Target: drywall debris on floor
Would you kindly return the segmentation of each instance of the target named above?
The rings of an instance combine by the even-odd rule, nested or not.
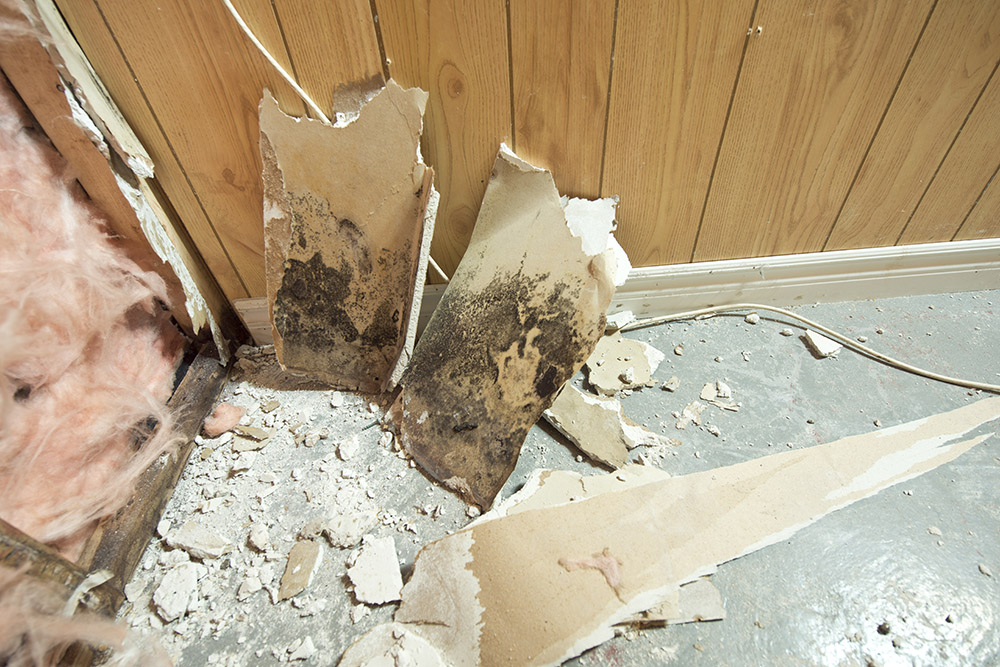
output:
[[[658,624],[674,625],[687,623],[724,620],[726,613],[721,593],[706,576],[682,585],[667,596],[664,602],[629,618],[626,622],[645,625]]]
[[[634,485],[531,511],[508,511],[496,518],[487,518],[426,546],[418,557],[395,618],[425,638],[452,664],[556,664],[612,637],[613,625],[665,601],[678,587],[713,571],[720,564],[777,542],[835,510],[946,463],[986,439],[987,435],[963,439],[964,435],[985,422],[1000,418],[1000,398],[992,398],[916,421],[804,449],[785,452],[718,469]],[[567,569],[559,562],[592,558],[594,554],[604,554],[615,567]],[[528,482],[528,498],[548,485]]]
[[[375,538],[366,535],[361,547],[348,561],[347,575],[354,586],[354,592],[357,599],[368,604],[379,605],[399,600],[403,584],[394,542],[391,537]]]
[[[405,89],[391,80],[351,120],[332,126],[307,118],[293,118],[282,113],[273,97],[267,92],[260,103],[260,147],[263,163],[265,251],[265,273],[276,355],[286,369],[314,377],[340,388],[380,393],[401,373],[413,344],[436,207],[431,204],[433,171],[423,163],[418,150],[427,93],[417,88]]]
[[[806,330],[803,337],[804,341],[812,352],[819,358],[825,358],[835,356],[842,349],[843,345],[811,330]]]
[[[617,399],[588,395],[567,382],[553,403],[543,414],[547,421],[589,457],[613,468],[619,468],[627,463],[630,450],[640,446],[649,446],[653,447],[680,444],[676,441],[659,435],[634,422],[625,415],[621,404]]]
[[[445,663],[436,649],[419,635],[411,631],[406,625],[399,623],[389,623],[376,626],[345,651],[339,663],[339,667],[373,667],[377,665],[411,665],[415,667],[445,667]]]
[[[549,172],[530,165],[502,145],[497,157],[469,246],[428,323],[399,384],[400,391],[390,410],[400,443],[429,474],[476,505],[489,506],[512,471],[529,429],[549,406],[560,387],[580,368],[604,331],[604,318],[620,274],[627,275],[627,263],[611,234],[615,225],[615,200],[561,199]]]
[[[317,568],[321,562],[323,550],[319,542],[311,540],[299,540],[293,545],[288,555],[284,572],[281,579],[278,591],[278,600],[282,601],[293,597],[303,592],[310,584]]]
[[[636,321],[636,318],[632,311],[628,310],[609,315],[607,316],[606,329],[605,328],[606,333],[611,333],[620,329],[631,323]]]
[[[610,335],[602,337],[590,357],[586,362],[587,382],[601,395],[612,396],[623,390],[630,390],[645,386],[652,386],[652,376],[664,358],[663,352],[645,342],[624,338],[620,333],[616,332]]]

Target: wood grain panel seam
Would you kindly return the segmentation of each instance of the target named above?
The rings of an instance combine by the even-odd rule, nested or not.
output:
[[[142,98],[153,120],[161,134],[194,198],[219,244],[227,260],[230,264],[246,295],[250,297],[250,292],[239,270],[235,264],[220,236],[200,197],[195,189],[185,168],[174,148],[146,93],[124,51],[117,37],[111,27],[98,1],[94,0],[94,5],[99,14]],[[183,222],[184,218],[178,218]]]
[[[270,0],[270,5],[273,17],[281,37],[283,47],[287,56],[292,77],[298,83],[300,80],[291,50],[289,47],[285,30],[276,6],[274,0]],[[306,105],[307,114],[309,112],[308,105]]]
[[[506,28],[507,44],[508,66],[509,107],[510,120],[510,135],[511,149],[516,152],[515,114],[513,57],[512,40],[512,28],[510,0],[505,0]]]
[[[370,8],[379,54],[384,79],[387,83],[390,78],[389,67],[380,24],[375,0],[369,0]]]
[[[605,113],[602,142],[602,151],[599,174],[598,186],[598,190],[601,196],[604,197],[604,177],[605,161],[607,153],[607,142],[609,123],[615,53],[616,39],[619,11],[619,6],[620,0],[615,0],[614,14],[612,28],[610,56]]]
[[[986,82],[980,91],[937,166],[920,196],[917,202],[895,240],[894,245],[899,245],[906,230],[916,213],[962,133],[980,101],[994,77],[1000,64],[1000,60],[998,60]],[[979,199],[975,201],[957,226],[951,238],[955,238],[974,208]]]
[[[895,100],[896,96],[907,73],[910,65],[934,13],[938,0],[934,0],[911,50],[907,58],[902,71],[892,92],[858,165],[850,184],[846,190],[841,204],[828,231],[820,251],[825,251],[864,166],[868,159],[871,150],[880,132],[884,122]]]
[[[950,240],[954,242],[961,232],[966,223],[992,183],[1000,172],[1000,163],[998,165],[977,198],[964,217]]]
[[[760,0],[755,0],[748,23],[748,30],[746,34],[728,104],[711,170],[709,176],[702,208],[693,242],[689,260],[692,264],[695,260],[699,240],[716,172],[733,106],[742,72],[746,54]]]

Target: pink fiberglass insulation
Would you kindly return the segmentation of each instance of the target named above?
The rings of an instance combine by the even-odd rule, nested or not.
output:
[[[107,646],[112,652],[105,666],[112,667],[138,665],[145,667],[168,667],[171,663],[158,642],[128,631],[125,626],[89,613],[80,613],[70,616],[65,613],[63,598],[47,583],[6,567],[0,567],[0,664],[10,667],[24,667],[55,664],[62,650],[75,641],[82,641],[94,646]]]
[[[160,276],[140,269],[108,237],[101,214],[87,201],[61,156],[40,136],[7,82],[0,77],[0,369],[0,517],[37,539],[55,546],[67,557],[75,560],[96,520],[117,510],[128,498],[138,475],[173,442],[166,405],[183,342],[160,303],[166,300],[166,288]],[[145,440],[150,424],[160,426]]]

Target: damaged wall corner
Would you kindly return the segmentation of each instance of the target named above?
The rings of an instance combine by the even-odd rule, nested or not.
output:
[[[404,89],[391,80],[355,115],[332,126],[307,118],[293,118],[283,113],[267,90],[260,104],[260,149],[263,161],[265,273],[276,355],[283,367],[292,372],[314,376],[338,388],[380,393],[397,378],[412,346],[434,220],[432,169],[422,162],[419,144],[427,93],[417,88]]]
[[[550,172],[532,166],[501,145],[468,249],[420,338],[390,411],[402,445],[429,474],[480,507],[489,506],[513,469],[528,431],[552,402],[558,389],[582,366],[605,329],[605,314],[613,295],[621,265],[613,236],[616,200],[561,199]]]

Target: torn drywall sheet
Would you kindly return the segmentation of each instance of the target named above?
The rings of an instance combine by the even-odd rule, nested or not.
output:
[[[703,577],[681,586],[667,597],[665,601],[654,607],[631,617],[625,622],[646,625],[661,624],[672,625],[697,622],[725,620],[726,614],[721,593],[708,578]]]
[[[550,408],[543,413],[546,420],[587,456],[613,468],[619,468],[627,462],[630,450],[638,446],[672,445],[678,442],[657,434],[634,422],[625,415],[621,404],[617,399],[593,396],[582,392],[568,383],[562,389]]]
[[[383,391],[405,364],[412,344],[434,221],[427,203],[432,195],[432,170],[424,164],[418,148],[427,93],[416,88],[404,90],[392,80],[364,106],[355,120],[334,127],[308,118],[292,118],[281,112],[269,92],[260,103],[260,147],[263,163],[265,254],[265,271],[276,353],[281,364],[290,371],[313,376],[340,388],[370,392]]]
[[[561,201],[550,173],[526,163],[502,145],[486,191],[469,247],[416,347],[390,412],[402,445],[428,473],[479,506],[489,506],[513,469],[527,432],[553,400],[556,392],[581,366],[604,330],[604,316],[613,295],[617,264],[614,237],[615,199]]]
[[[601,395],[612,396],[624,389],[634,389],[644,386],[650,386],[653,374],[664,357],[663,353],[654,347],[640,341],[624,338],[617,332],[601,338],[586,364],[588,383]]]
[[[501,518],[477,523],[426,546],[419,554],[396,617],[436,647],[450,664],[557,664],[613,636],[612,626],[668,599],[677,588],[710,572],[719,564],[785,539],[828,513],[945,464],[990,436],[961,439],[973,429],[1000,416],[1000,398],[992,398],[924,419],[812,447],[764,457],[736,465],[635,486],[533,511],[511,512]],[[569,571],[559,563],[561,559],[585,559],[604,552],[616,561],[620,579],[613,588],[603,572],[587,568]]]

